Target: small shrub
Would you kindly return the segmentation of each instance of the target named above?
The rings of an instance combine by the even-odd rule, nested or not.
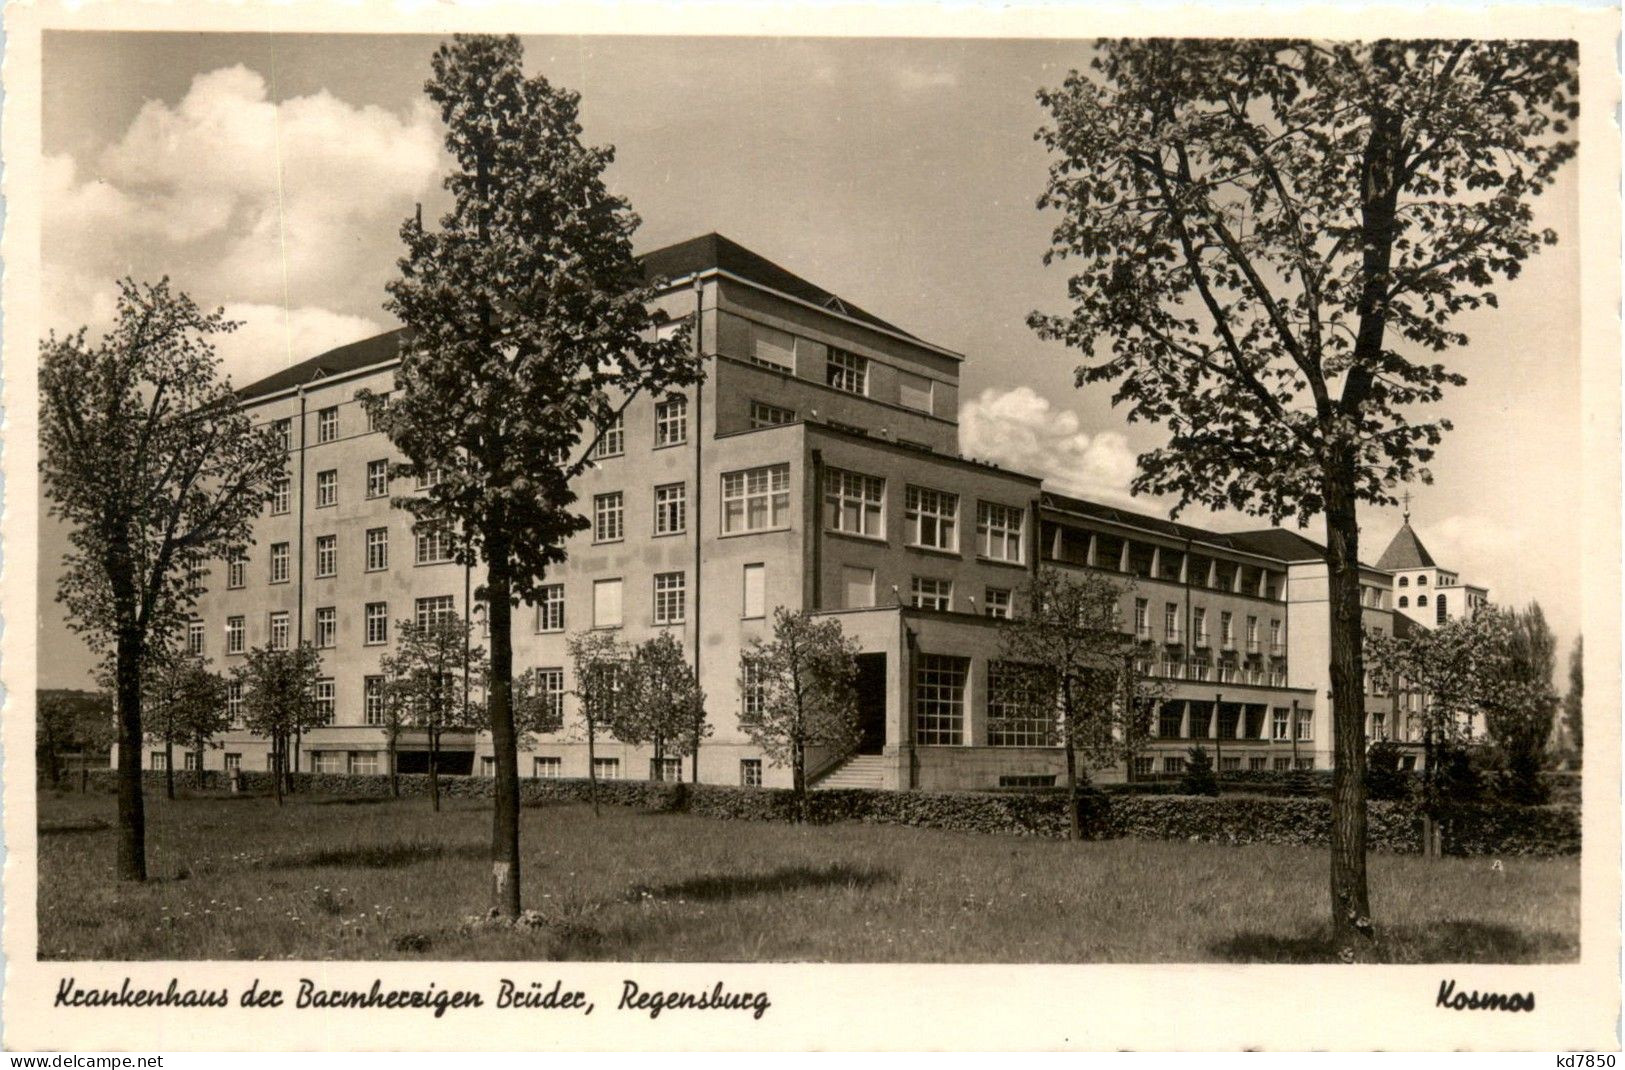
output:
[[[1398,800],[1408,797],[1411,777],[1401,766],[1401,750],[1398,745],[1390,741],[1379,741],[1371,746],[1367,755],[1365,782],[1368,798],[1376,800]]]
[[[1193,746],[1188,751],[1184,775],[1180,782],[1182,793],[1188,795],[1219,796],[1219,785],[1213,769],[1212,760],[1203,746]]]

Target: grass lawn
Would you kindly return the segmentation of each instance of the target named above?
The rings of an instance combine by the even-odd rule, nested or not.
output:
[[[1328,858],[1320,849],[1131,841],[1078,844],[861,824],[799,827],[607,808],[599,819],[580,804],[525,809],[522,821],[524,901],[551,923],[532,930],[467,929],[465,921],[486,906],[490,803],[451,799],[437,815],[424,799],[380,800],[294,796],[281,808],[261,797],[148,798],[150,882],[123,886],[113,880],[115,798],[40,793],[40,956],[49,959],[586,959],[671,961],[1129,962],[1325,962]],[[1579,859],[1445,859],[1372,855],[1371,892],[1384,959],[1399,962],[1554,962],[1578,958]]]

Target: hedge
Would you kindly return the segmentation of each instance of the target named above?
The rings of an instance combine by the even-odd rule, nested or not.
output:
[[[1226,844],[1272,844],[1321,847],[1329,843],[1331,801],[1318,797],[1221,796],[1217,797],[1088,792],[1081,802],[1085,835],[1092,839],[1169,839]],[[1057,837],[1066,835],[1066,796],[1055,792],[941,792],[836,789],[810,792],[810,819],[817,823],[857,821],[980,833]],[[1580,813],[1573,807],[1483,804],[1453,807],[1442,816],[1446,854],[1556,856],[1580,852]],[[598,781],[598,798],[605,804],[731,820],[788,821],[795,813],[794,795],[788,790],[634,780]],[[1421,850],[1420,813],[1411,802],[1368,802],[1368,837],[1372,850],[1415,854]],[[320,795],[382,797],[391,793],[387,775],[294,774],[297,792]],[[584,779],[526,779],[521,780],[521,800],[527,807],[589,800],[592,782]],[[489,798],[495,782],[485,776],[441,776],[441,795],[450,798]],[[430,788],[426,774],[404,774],[399,777],[402,796],[426,796]],[[267,772],[243,772],[244,789],[262,795],[273,788]],[[113,790],[113,771],[97,770],[90,777],[97,790]],[[176,773],[177,788],[189,791],[196,782],[194,773]],[[151,790],[162,790],[163,773],[144,774]],[[219,773],[205,774],[205,787],[218,786]]]

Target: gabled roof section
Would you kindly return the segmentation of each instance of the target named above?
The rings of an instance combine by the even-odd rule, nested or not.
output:
[[[1271,528],[1231,534],[1230,538],[1239,546],[1260,554],[1288,562],[1297,562],[1324,559],[1325,547],[1293,531],[1279,528]]]
[[[641,258],[649,281],[673,279],[715,269],[722,270],[746,280],[820,307],[827,308],[856,320],[919,341],[916,336],[866,311],[829,291],[806,280],[762,256],[717,233],[713,232],[649,252]]]
[[[265,396],[325,378],[397,359],[401,341],[406,332],[404,327],[339,347],[291,366],[239,389],[237,393],[240,399],[247,400]]]
[[[1378,561],[1377,567],[1391,571],[1436,567],[1434,560],[1423,545],[1407,520],[1397,532]]]

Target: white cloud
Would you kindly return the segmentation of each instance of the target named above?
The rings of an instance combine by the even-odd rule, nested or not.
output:
[[[286,311],[276,306],[253,304],[231,304],[224,307],[227,318],[243,324],[236,331],[216,338],[216,349],[222,360],[223,370],[236,386],[242,386],[332,348],[374,335],[387,329],[382,323],[362,317],[335,313],[324,309],[305,307]]]
[[[1136,455],[1120,432],[1103,431],[1092,435],[1083,432],[1075,412],[1058,409],[1028,386],[1004,390],[985,388],[976,399],[962,404],[960,414],[961,449],[966,455],[995,462],[1005,467],[1042,477],[1047,487],[1068,494],[1145,508],[1146,501],[1130,497],[1128,487],[1136,469]]]
[[[956,72],[942,68],[923,68],[906,65],[902,65],[893,69],[893,76],[899,87],[906,91],[916,91],[956,86],[960,82]]]

